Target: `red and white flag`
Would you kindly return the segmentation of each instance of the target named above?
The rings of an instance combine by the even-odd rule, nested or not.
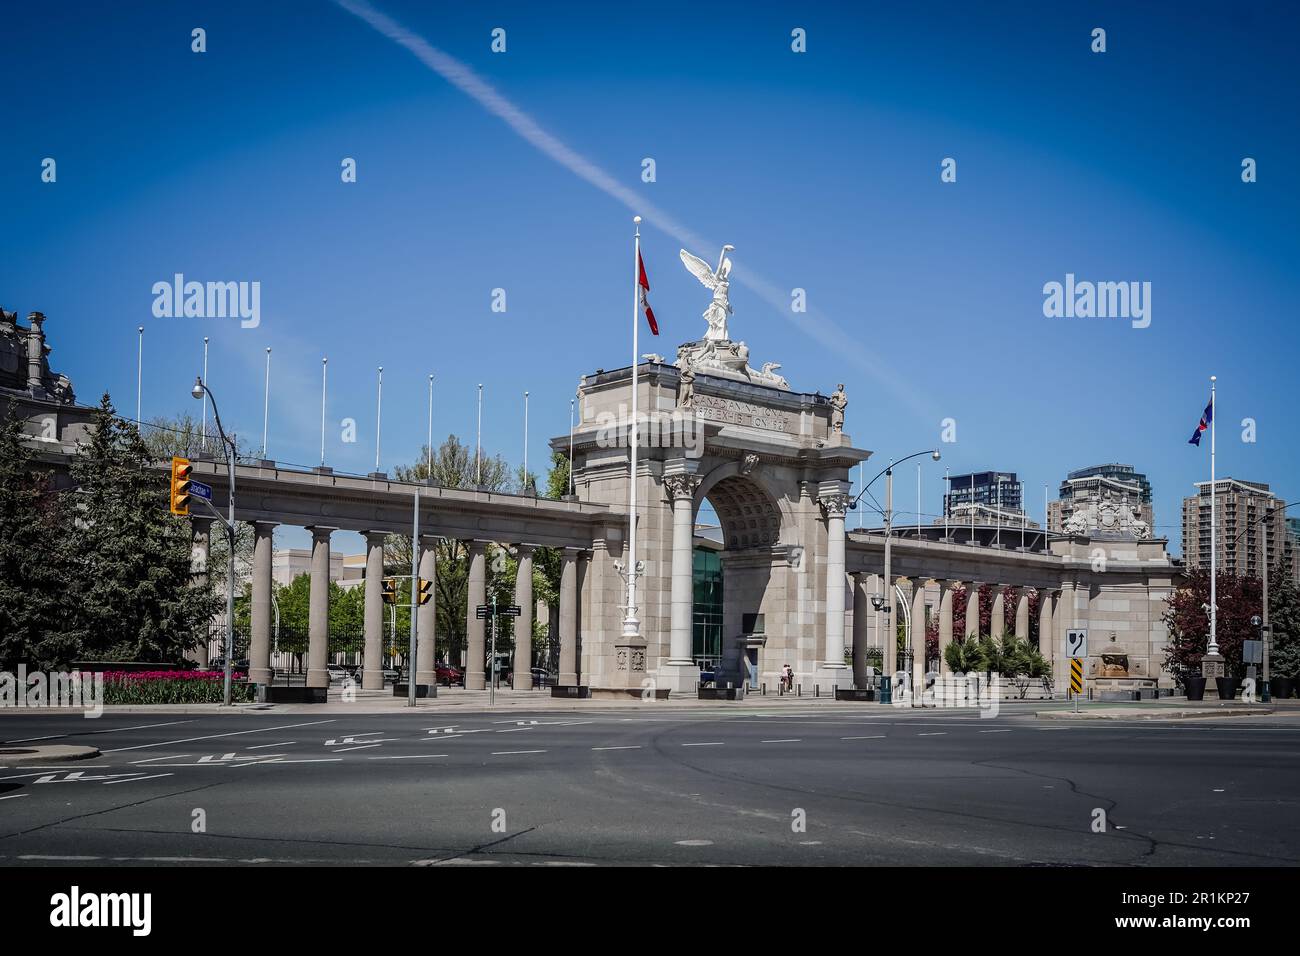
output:
[[[649,285],[643,261],[638,250],[637,256],[638,258],[640,297],[641,306],[645,313],[652,334],[658,337],[659,331],[655,317],[647,297]]]

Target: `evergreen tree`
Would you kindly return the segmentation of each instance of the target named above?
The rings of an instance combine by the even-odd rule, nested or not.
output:
[[[97,411],[91,439],[80,447],[70,469],[77,488],[64,504],[63,536],[71,567],[66,591],[71,629],[85,656],[106,659],[164,661],[181,659],[206,636],[207,624],[222,602],[211,590],[198,585],[191,569],[191,532],[189,520],[170,515],[167,482],[135,426],[117,418],[107,393]]]
[[[12,671],[20,662],[32,669],[49,670],[66,664],[76,656],[77,644],[61,625],[61,602],[65,594],[65,582],[61,579],[58,513],[61,497],[53,493],[49,475],[33,470],[33,455],[22,436],[22,418],[11,403],[0,426],[0,668]]]

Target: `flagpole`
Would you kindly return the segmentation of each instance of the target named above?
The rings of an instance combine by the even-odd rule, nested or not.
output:
[[[264,385],[264,421],[262,455],[264,461],[267,457],[268,429],[269,421],[269,380],[272,348],[268,346],[265,350],[266,358]]]
[[[623,626],[623,638],[639,638],[639,621],[637,615],[636,592],[637,564],[636,552],[637,462],[638,438],[638,376],[640,291],[639,282],[640,269],[639,234],[640,215],[633,218],[635,226],[633,272],[632,348],[631,386],[632,390],[630,434],[630,475],[629,490],[627,584],[627,604]]]
[[[1215,458],[1216,448],[1215,432],[1216,424],[1215,404],[1216,376],[1211,375],[1210,425],[1211,435],[1211,571],[1210,594],[1210,631],[1207,650],[1207,655],[1217,655],[1219,651],[1217,640],[1217,534]]]
[[[201,438],[201,443],[200,447],[202,451],[206,451],[206,429],[208,397],[206,387],[203,398],[203,416]],[[203,379],[205,386],[209,382],[208,373],[208,359],[209,337],[205,336],[203,340],[204,344]]]

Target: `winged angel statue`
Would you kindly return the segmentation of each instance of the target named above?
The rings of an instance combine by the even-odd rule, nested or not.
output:
[[[725,255],[735,247],[731,245],[725,245],[722,250],[717,268],[712,270],[705,261],[681,248],[680,256],[685,267],[707,288],[713,293],[713,299],[703,315],[709,327],[703,341],[714,342],[728,342],[727,318],[733,312],[728,299],[729,283],[728,279],[733,262]]]

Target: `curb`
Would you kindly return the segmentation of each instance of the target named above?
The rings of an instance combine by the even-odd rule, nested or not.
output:
[[[0,747],[0,764],[8,767],[12,767],[61,761],[71,761],[92,758],[100,756],[100,750],[95,747],[64,745],[48,745],[33,747]]]
[[[1229,717],[1271,716],[1275,712],[1272,708],[1224,709],[1210,709],[1155,711],[1117,710],[1088,712],[1056,711],[1035,712],[1036,719],[1050,720],[1168,720]]]

